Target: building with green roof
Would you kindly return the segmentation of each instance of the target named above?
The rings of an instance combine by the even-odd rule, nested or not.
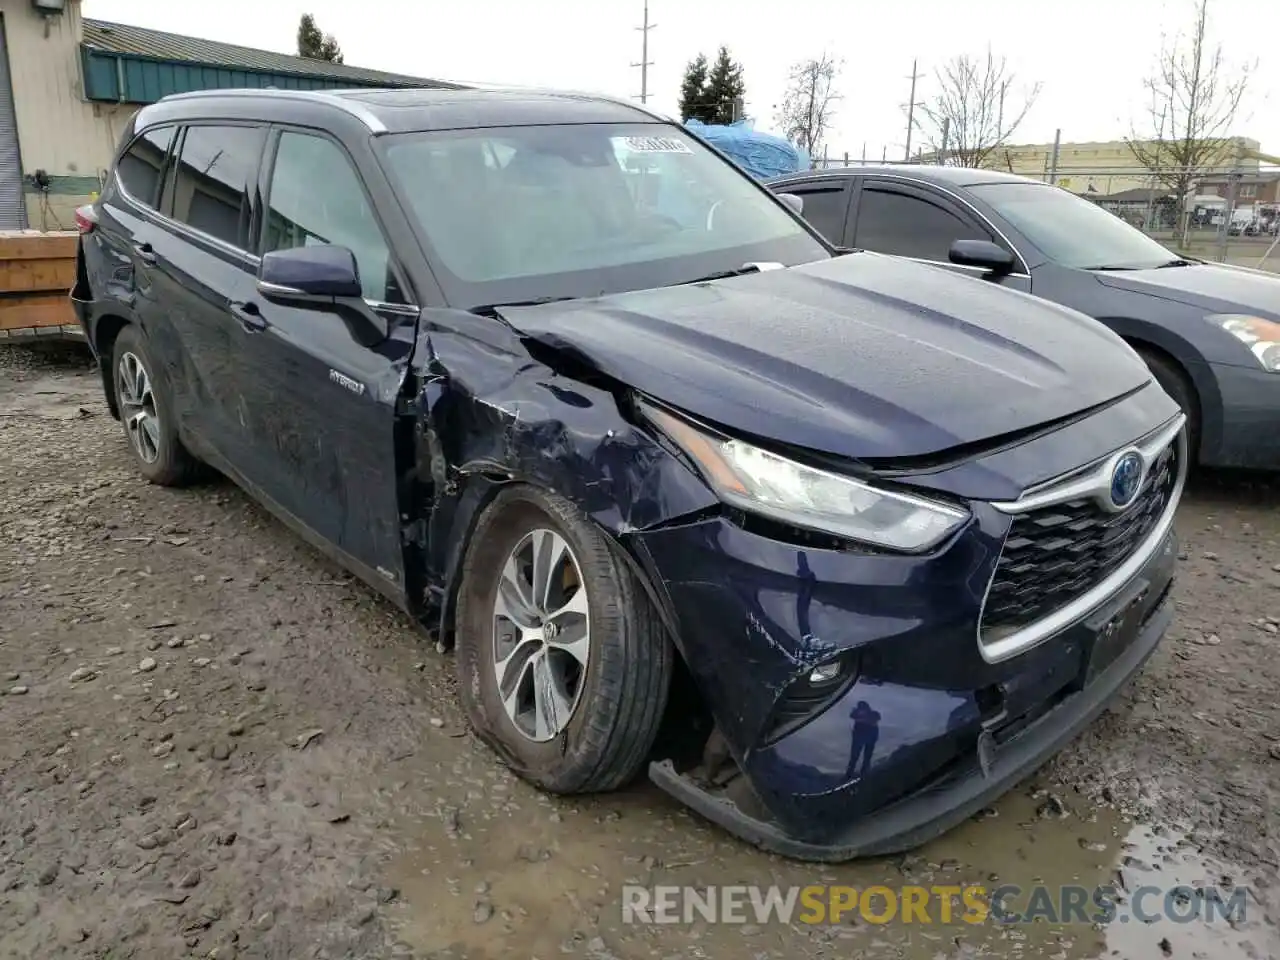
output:
[[[174,93],[223,88],[272,88],[306,90],[401,87],[456,88],[458,84],[312,59],[81,17],[79,0],[0,0],[0,229],[69,230],[74,209],[98,192],[126,124],[138,107]]]

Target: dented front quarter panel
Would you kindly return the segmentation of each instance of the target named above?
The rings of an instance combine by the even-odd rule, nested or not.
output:
[[[447,633],[456,580],[471,529],[489,497],[505,482],[528,482],[567,498],[622,547],[630,559],[644,566],[644,554],[635,550],[634,534],[719,507],[715,495],[674,453],[623,413],[620,396],[607,385],[587,384],[535,358],[523,339],[500,320],[456,311],[425,311],[414,361],[418,390],[414,401],[417,468],[425,526],[410,532],[410,542],[421,550],[426,590],[441,613],[440,627]],[[658,576],[645,567],[647,586],[665,618],[671,613]]]

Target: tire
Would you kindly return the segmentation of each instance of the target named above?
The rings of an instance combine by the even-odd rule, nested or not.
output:
[[[146,339],[138,327],[129,324],[121,330],[115,341],[112,353],[112,377],[120,418],[129,447],[139,471],[151,483],[162,486],[182,486],[194,481],[199,476],[199,462],[185,449],[178,436],[167,380],[156,374],[160,369],[150,353]]]
[[[568,501],[533,487],[519,484],[502,490],[479,519],[462,568],[457,615],[456,663],[460,698],[471,726],[519,776],[552,793],[565,794],[609,791],[625,785],[638,774],[652,747],[667,703],[675,654],[645,591],[615,546]],[[587,615],[571,612],[546,621],[560,630],[553,643],[526,639],[524,647],[511,641],[521,633],[514,619],[499,616],[497,605],[506,570],[516,571],[528,587],[523,561],[532,557],[534,547],[550,544],[547,533],[560,538],[569,554],[547,591],[554,599],[543,608],[574,607],[585,596]],[[531,711],[532,679],[538,672],[536,649],[544,651],[542,678],[554,678],[561,696],[557,710]],[[519,675],[521,683],[507,685],[521,711],[509,712],[500,693],[497,666],[501,655],[508,682]],[[570,652],[584,625],[589,630],[584,666]],[[504,610],[517,610],[530,591],[522,589],[520,602],[503,603]],[[531,649],[533,659],[520,659]]]
[[[1198,397],[1186,374],[1172,361],[1152,352],[1139,350],[1140,355],[1146,363],[1157,382],[1178,405],[1187,417],[1187,438],[1190,457],[1193,462],[1197,459],[1199,451],[1200,425],[1200,417]]]

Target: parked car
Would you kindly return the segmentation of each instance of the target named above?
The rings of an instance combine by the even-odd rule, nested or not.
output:
[[[395,91],[337,93],[251,91],[171,96],[136,113],[101,200],[83,211],[74,301],[139,471],[157,485],[183,484],[211,464],[454,648],[461,700],[472,726],[520,776],[555,793],[613,790],[646,769],[661,787],[752,843],[798,857],[832,860],[909,847],[959,822],[1033,770],[1094,717],[1154,649],[1174,614],[1168,596],[1176,553],[1172,524],[1188,464],[1182,413],[1123,341],[1084,315],[1017,293],[874,253],[840,257],[785,204],[688,131],[627,102],[533,91]]]
[[[836,245],[869,249],[939,265],[1031,293],[1095,317],[1119,334],[1141,354],[1159,382],[1188,415],[1191,447],[1202,465],[1280,469],[1280,277],[1259,271],[1219,265],[1176,254],[1093,203],[1042,182],[999,172],[938,166],[914,165],[849,168],[813,172],[770,182],[775,191],[802,197],[809,221]]]

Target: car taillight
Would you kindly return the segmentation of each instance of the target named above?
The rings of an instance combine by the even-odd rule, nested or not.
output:
[[[96,212],[92,205],[85,205],[76,209],[74,213],[74,217],[77,228],[80,234],[89,234],[96,226],[98,221]]]

